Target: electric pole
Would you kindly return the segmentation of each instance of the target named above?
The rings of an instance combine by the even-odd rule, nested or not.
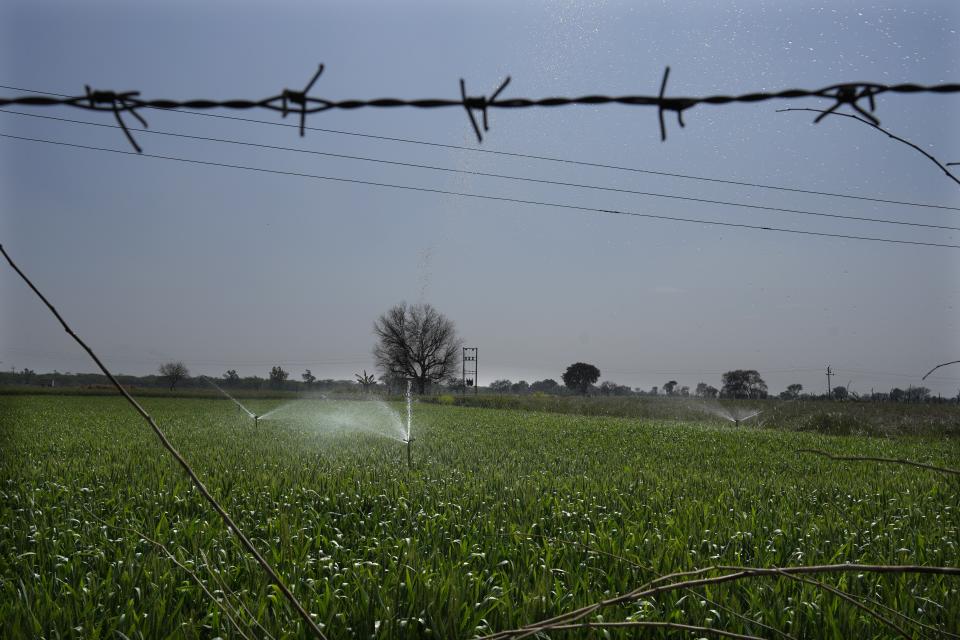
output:
[[[466,394],[466,388],[472,386],[474,390],[475,395],[478,394],[478,348],[463,347],[462,352],[462,393]]]
[[[834,375],[831,369],[830,365],[828,365],[826,371],[827,380],[828,386],[828,398],[832,398],[831,376]]]

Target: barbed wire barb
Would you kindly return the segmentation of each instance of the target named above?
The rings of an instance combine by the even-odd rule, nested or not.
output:
[[[282,107],[282,117],[285,119],[289,112],[289,103],[293,103],[299,105],[300,121],[300,126],[299,131],[300,137],[304,137],[306,121],[308,99],[307,95],[324,70],[325,66],[322,62],[302,92],[289,89],[284,89],[281,95]]]
[[[826,116],[831,114],[844,105],[848,105],[877,127],[881,122],[872,113],[876,107],[873,85],[865,85],[849,84],[836,87],[828,96],[834,98],[836,102],[829,109],[823,110],[819,116],[814,120],[814,124],[821,122]],[[868,98],[871,112],[866,111],[859,105],[859,101],[864,98]]]
[[[459,82],[462,105],[466,111],[470,122],[477,138],[478,143],[482,143],[483,137],[479,126],[474,115],[473,111],[476,110],[480,112],[482,116],[483,132],[489,131],[488,107],[492,105],[497,106],[493,104],[512,79],[508,75],[504,80],[489,98],[485,96],[468,96],[466,92],[465,81],[462,77]]]
[[[98,110],[97,104],[105,103],[110,105],[110,109],[128,141],[138,153],[142,153],[142,149],[133,137],[121,115],[121,111],[128,111],[139,121],[144,128],[149,128],[146,121],[136,110],[137,106],[129,100],[140,95],[138,91],[132,91],[121,93],[116,93],[112,91],[101,91],[91,90],[90,85],[85,85],[85,96],[91,109]],[[118,104],[123,107],[118,109]]]

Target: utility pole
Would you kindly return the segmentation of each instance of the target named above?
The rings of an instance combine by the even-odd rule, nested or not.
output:
[[[828,366],[827,364],[826,373],[828,385],[828,398],[832,398],[831,376],[834,375],[829,364]]]
[[[462,394],[466,394],[466,388],[471,385],[474,389],[475,395],[478,394],[478,348],[462,347]]]

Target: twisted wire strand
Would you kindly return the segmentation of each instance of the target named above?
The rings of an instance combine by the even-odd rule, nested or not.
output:
[[[929,85],[905,83],[891,85],[867,82],[839,83],[816,89],[789,89],[776,92],[755,92],[737,95],[717,95],[697,97],[672,97],[665,94],[670,68],[665,68],[658,95],[624,95],[618,96],[595,94],[574,97],[514,98],[500,97],[511,80],[509,76],[489,95],[468,95],[465,80],[460,79],[460,98],[420,98],[416,99],[388,98],[335,100],[307,95],[325,69],[321,63],[303,90],[285,89],[278,94],[260,99],[237,99],[219,100],[204,98],[182,100],[141,98],[139,91],[94,90],[87,86],[84,95],[57,97],[46,95],[26,95],[0,99],[0,107],[18,105],[41,106],[65,106],[92,111],[107,111],[114,115],[131,145],[140,153],[140,148],[122,119],[122,114],[131,113],[146,129],[147,123],[136,110],[146,108],[173,109],[200,109],[265,110],[280,113],[284,117],[291,113],[298,113],[300,136],[305,134],[307,116],[332,110],[353,110],[367,108],[406,108],[431,109],[455,107],[464,109],[478,141],[483,142],[483,131],[489,130],[488,109],[515,109],[580,105],[598,106],[602,105],[651,106],[657,108],[661,139],[666,140],[664,112],[671,111],[677,115],[679,126],[684,127],[683,112],[700,104],[721,105],[801,98],[815,98],[832,102],[826,113],[832,113],[845,105],[877,125],[880,121],[873,115],[877,96],[888,93],[909,95],[922,93],[939,94],[960,93],[960,82]],[[481,124],[476,121],[475,114],[481,115]]]

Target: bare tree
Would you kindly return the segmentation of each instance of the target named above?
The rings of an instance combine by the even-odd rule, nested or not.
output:
[[[458,366],[461,352],[461,343],[456,334],[454,323],[429,304],[420,304],[409,306],[405,302],[393,307],[374,322],[374,332],[379,340],[373,352],[377,366],[389,376],[409,378],[415,381],[418,393],[423,394],[429,383],[443,380],[454,374]]]
[[[181,380],[189,376],[189,371],[182,361],[163,363],[159,368],[160,377],[166,378],[169,385],[169,389],[173,391],[177,383]]]

